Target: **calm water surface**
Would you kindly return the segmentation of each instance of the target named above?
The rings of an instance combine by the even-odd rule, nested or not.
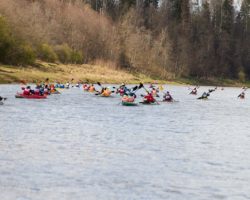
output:
[[[53,95],[45,100],[14,99],[14,95],[19,89],[19,85],[0,85],[0,95],[9,97],[4,106],[0,106],[0,200],[7,200],[96,200],[164,200],[210,200],[217,199],[240,200],[250,199],[250,95],[246,94],[247,99],[239,101],[236,97],[241,91],[236,88],[227,88],[223,91],[219,90],[212,94],[209,101],[196,100],[194,96],[188,95],[189,91],[187,87],[168,86],[168,88],[179,102],[154,106],[125,107],[120,105],[120,97],[104,98],[98,97],[84,92],[80,89],[72,89],[65,91],[60,95]],[[208,90],[203,86],[198,92]]]

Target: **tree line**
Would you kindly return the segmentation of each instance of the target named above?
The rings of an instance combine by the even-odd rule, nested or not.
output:
[[[10,64],[31,64],[36,58],[51,62],[76,63],[93,63],[99,60],[106,62],[113,62],[116,66],[135,72],[144,73],[153,77],[167,79],[181,77],[190,77],[206,79],[216,77],[228,78],[245,80],[250,78],[250,0],[243,0],[240,9],[236,9],[233,0],[203,0],[202,6],[195,6],[188,0],[69,0],[10,0],[0,2],[0,62]]]

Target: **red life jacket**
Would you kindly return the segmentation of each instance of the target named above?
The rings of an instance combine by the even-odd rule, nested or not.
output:
[[[35,95],[39,95],[39,89],[35,89],[34,93]]]
[[[144,97],[146,100],[146,101],[150,103],[154,103],[155,101],[155,99],[153,97],[151,93],[149,94]]]
[[[24,95],[30,95],[30,90],[29,89],[25,89],[23,92]]]

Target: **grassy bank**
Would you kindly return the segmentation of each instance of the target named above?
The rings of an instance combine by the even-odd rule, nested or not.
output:
[[[118,70],[113,67],[104,66],[96,65],[86,65],[88,64],[80,65],[69,65],[57,64],[51,63],[37,62],[36,66],[22,67],[18,66],[0,65],[0,83],[20,83],[21,80],[31,83],[41,82],[48,78],[52,81],[56,80],[62,82],[70,81],[73,77],[75,81],[81,80],[84,81],[88,80],[94,83],[98,81],[105,83],[123,83],[121,82],[129,83],[150,82],[154,81],[149,77],[142,74],[138,74],[134,75],[128,72],[122,70]]]
[[[35,66],[23,67],[18,66],[0,65],[0,83],[19,83],[23,80],[27,82],[32,83],[43,82],[47,77],[52,81],[56,80],[62,82],[70,81],[73,77],[75,81],[81,80],[84,81],[89,80],[89,82],[95,83],[98,81],[104,83],[129,83],[133,84],[141,82],[147,83],[156,82],[164,84],[175,84],[198,85],[231,86],[235,86],[239,87],[246,86],[250,87],[250,81],[242,82],[236,80],[224,79],[211,79],[207,80],[186,78],[177,79],[169,81],[163,80],[155,80],[146,75],[140,74],[133,74],[123,70],[119,70],[111,66],[95,65],[90,65],[86,64],[82,65],[68,65],[49,63],[38,61]]]

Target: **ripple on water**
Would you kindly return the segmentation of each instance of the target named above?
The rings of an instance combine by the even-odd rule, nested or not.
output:
[[[140,199],[206,200],[217,199],[250,199],[249,185],[250,179],[250,162],[249,158],[250,146],[249,133],[250,123],[250,100],[238,101],[233,95],[237,96],[239,89],[235,88],[227,88],[223,91],[217,91],[212,94],[209,101],[197,101],[194,96],[188,95],[188,87],[166,86],[179,102],[175,104],[167,104],[156,106],[123,107],[119,103],[121,97],[102,98],[84,92],[80,89],[64,90],[61,95],[55,95],[41,101],[20,99],[15,99],[14,94],[18,89],[19,85],[0,85],[0,95],[8,97],[5,105],[0,107],[0,200],[43,200],[44,198],[52,200],[64,199],[77,200],[107,199],[111,200]],[[199,92],[206,91],[208,87],[200,87]]]

